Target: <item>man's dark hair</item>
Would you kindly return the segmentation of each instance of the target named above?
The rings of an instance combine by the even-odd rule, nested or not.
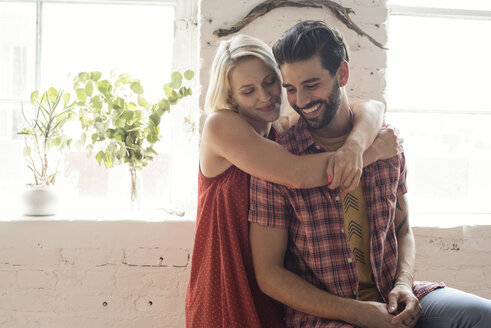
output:
[[[323,21],[317,21],[307,20],[297,24],[283,34],[273,47],[273,54],[280,68],[285,63],[289,63],[306,60],[317,54],[321,55],[320,56],[323,68],[328,70],[334,76],[343,60],[349,61],[348,53],[341,33],[335,29],[328,26]]]

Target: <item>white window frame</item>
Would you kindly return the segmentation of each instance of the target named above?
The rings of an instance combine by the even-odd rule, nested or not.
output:
[[[392,4],[388,4],[389,16],[401,16],[424,17],[438,18],[457,19],[484,20],[491,20],[491,10],[470,10],[466,9],[444,8],[413,6],[408,6]],[[415,109],[404,108],[400,106],[396,107],[392,107],[389,103],[388,111],[393,113],[424,114],[439,114],[444,115],[448,114],[471,115],[491,115],[491,109],[473,110],[464,110],[432,109],[421,107],[423,108]],[[476,214],[483,215],[486,217],[491,217],[491,213],[486,212],[484,213],[473,213]],[[462,222],[457,225],[476,224],[473,222]],[[446,213],[447,214],[461,215],[459,213]],[[454,226],[458,224],[451,224],[448,226]],[[444,215],[445,213],[439,213]]]

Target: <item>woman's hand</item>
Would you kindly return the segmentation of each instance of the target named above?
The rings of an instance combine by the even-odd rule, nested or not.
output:
[[[362,174],[363,164],[362,152],[361,148],[353,144],[349,144],[347,143],[337,150],[328,160],[327,172],[330,182],[327,186],[331,189],[335,189],[343,185],[345,192],[353,191],[357,186],[360,180]]]

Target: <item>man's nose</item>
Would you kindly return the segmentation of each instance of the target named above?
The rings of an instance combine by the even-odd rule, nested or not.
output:
[[[310,102],[310,96],[305,92],[297,91],[296,100],[296,106],[299,108],[303,108],[307,106]]]

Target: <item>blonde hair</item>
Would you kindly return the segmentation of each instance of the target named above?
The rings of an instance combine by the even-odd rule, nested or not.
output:
[[[271,48],[265,43],[257,38],[246,35],[239,34],[227,40],[221,41],[213,61],[210,71],[210,78],[205,101],[205,110],[208,114],[218,110],[228,109],[226,110],[235,110],[235,106],[228,102],[228,97],[231,92],[229,81],[229,73],[232,68],[243,59],[249,57],[255,57],[261,59],[265,64],[273,69],[279,78],[281,78],[280,72],[273,55]]]

